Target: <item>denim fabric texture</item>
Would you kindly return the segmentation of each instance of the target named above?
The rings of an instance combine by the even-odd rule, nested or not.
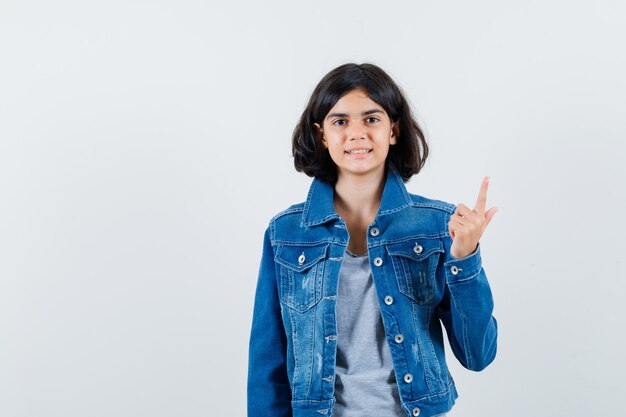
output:
[[[453,204],[408,193],[393,163],[389,162],[379,212],[367,231],[368,256],[396,376],[402,406],[409,416],[429,417],[449,411],[457,398],[457,391],[445,362],[442,323],[455,356],[465,368],[479,372],[492,362],[496,355],[497,323],[493,315],[493,298],[481,260],[480,243],[472,254],[460,259],[450,256],[452,240],[446,226],[456,208]],[[339,271],[349,240],[346,224],[334,210],[333,185],[314,179],[305,202],[293,205],[272,218],[266,231],[256,291],[249,349],[248,380],[248,417],[272,416],[316,417],[333,415],[337,332],[336,321],[336,305]]]

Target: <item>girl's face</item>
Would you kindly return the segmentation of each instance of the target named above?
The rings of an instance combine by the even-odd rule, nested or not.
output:
[[[338,169],[338,178],[354,175],[384,175],[384,165],[390,146],[396,144],[398,129],[397,122],[393,124],[384,109],[374,101],[362,89],[355,89],[341,97],[323,120],[323,125],[315,124],[323,144],[329,151],[331,157]]]

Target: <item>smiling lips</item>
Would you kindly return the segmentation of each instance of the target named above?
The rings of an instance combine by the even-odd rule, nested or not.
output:
[[[351,155],[364,155],[370,152],[371,150],[372,149],[359,148],[358,149],[354,149],[347,151],[344,152]]]

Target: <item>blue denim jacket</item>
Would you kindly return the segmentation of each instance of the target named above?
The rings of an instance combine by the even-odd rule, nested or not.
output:
[[[452,351],[463,366],[479,372],[494,360],[496,354],[497,322],[492,315],[493,298],[481,261],[480,246],[466,258],[456,259],[449,254],[452,242],[447,226],[456,205],[408,193],[395,167],[389,162],[379,212],[367,231],[367,244],[373,280],[377,291],[384,326],[393,362],[402,406],[409,416],[429,417],[449,410],[458,396],[445,361],[442,329],[440,321],[444,324]],[[333,185],[314,179],[305,202],[291,206],[272,218],[266,231],[256,291],[249,350],[248,385],[248,417],[333,416],[335,363],[337,342],[335,308],[339,271],[349,238],[346,225],[333,208]]]

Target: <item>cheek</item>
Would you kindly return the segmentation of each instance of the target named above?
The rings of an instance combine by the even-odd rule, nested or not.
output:
[[[342,148],[342,142],[339,138],[335,137],[327,137],[326,140],[326,144],[328,149],[332,151],[332,150],[336,150]]]
[[[330,143],[328,149],[331,159],[335,162],[339,161],[344,155],[343,148],[335,144],[334,145]]]
[[[330,149],[329,147],[329,152],[332,158],[335,159],[343,155],[343,150],[337,147],[331,147]]]

